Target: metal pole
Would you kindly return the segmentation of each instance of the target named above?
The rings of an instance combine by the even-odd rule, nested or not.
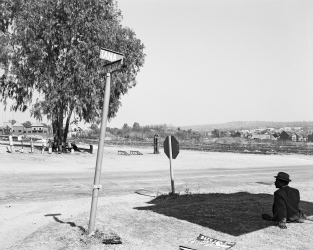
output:
[[[103,155],[105,134],[107,122],[108,111],[110,95],[110,73],[107,73],[106,78],[106,82],[104,98],[102,112],[102,118],[100,131],[100,135],[98,147],[96,165],[93,190],[89,224],[88,231],[88,235],[92,235],[95,225],[95,220],[97,207],[98,197],[100,187],[100,183],[101,171]]]
[[[171,140],[171,136],[169,136],[169,154],[170,158],[169,156],[170,164],[170,172],[171,182],[172,194],[175,194],[174,179],[173,171],[172,166],[172,149]]]

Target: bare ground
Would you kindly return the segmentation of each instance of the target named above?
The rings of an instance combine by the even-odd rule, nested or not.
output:
[[[139,149],[144,155],[125,156],[116,154],[118,150],[137,150],[133,148],[120,148],[108,147],[105,151],[101,181],[103,186],[98,204],[96,228],[103,232],[115,234],[121,237],[123,245],[105,245],[95,239],[91,240],[83,234],[87,230],[91,199],[91,190],[96,156],[85,153],[70,155],[52,155],[28,152],[11,154],[0,151],[0,209],[0,249],[162,249],[177,249],[180,244],[196,238],[200,233],[218,239],[236,242],[235,249],[312,249],[313,240],[311,236],[313,229],[313,222],[301,224],[288,224],[288,230],[281,230],[274,224],[261,220],[260,214],[265,212],[270,213],[274,190],[273,177],[279,171],[287,171],[291,176],[291,186],[298,188],[301,193],[301,208],[309,215],[313,215],[313,163],[313,157],[301,155],[251,155],[228,153],[181,151],[177,159],[173,161],[176,192],[182,193],[177,199],[167,198],[155,200],[152,196],[170,192],[169,167],[168,160],[164,154],[156,155],[151,154],[152,149]],[[145,195],[135,194],[136,190]]]

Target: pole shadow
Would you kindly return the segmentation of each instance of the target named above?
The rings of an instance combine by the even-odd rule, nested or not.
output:
[[[272,207],[274,196],[269,194],[259,193],[261,194],[253,194],[246,192],[238,192],[229,194],[219,193],[197,194],[175,195],[162,195],[151,200],[148,204],[153,204],[152,206],[136,207],[135,209],[139,210],[150,211],[190,222],[208,228],[235,236],[238,236],[260,230],[275,225],[275,222],[264,221],[260,215],[264,213],[272,214]],[[313,203],[305,201],[300,201],[300,210],[304,212],[307,216],[313,215]]]
[[[85,230],[82,226],[78,226],[73,222],[65,222],[56,217],[56,216],[60,216],[62,214],[47,214],[43,216],[49,217],[48,216],[54,217],[53,218],[54,220],[59,223],[64,224],[68,224],[72,227],[76,227],[80,229],[83,232],[85,232]]]

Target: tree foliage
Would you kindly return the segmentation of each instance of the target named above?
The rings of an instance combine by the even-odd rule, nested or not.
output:
[[[108,119],[115,116],[121,104],[120,99],[130,88],[136,85],[136,76],[143,64],[145,56],[143,52],[144,46],[131,28],[121,26],[122,15],[115,2],[107,0],[29,0],[23,2],[21,7],[15,13],[15,25],[12,34],[1,42],[10,47],[10,53],[5,54],[6,59],[4,64],[9,70],[0,80],[1,94],[1,100],[5,103],[8,98],[13,99],[14,103],[10,109],[23,111],[30,109],[32,115],[40,121],[45,114],[52,122],[54,136],[56,141],[66,141],[69,126],[73,113],[76,119],[92,122],[96,121],[101,115],[105,85],[106,70],[104,66],[106,62],[98,58],[101,46],[125,54],[125,67],[113,75],[112,80]],[[35,101],[33,95],[34,91],[38,91],[38,96]]]
[[[217,138],[221,137],[220,136],[220,131],[218,129],[214,129],[211,133],[212,137]]]
[[[12,119],[8,121],[12,124],[10,125],[14,125],[16,122],[16,120]]]
[[[27,121],[23,123],[23,126],[26,128],[31,128],[32,123],[29,121]]]
[[[97,124],[92,124],[90,127],[90,128],[94,133],[99,134],[100,132],[100,130]]]
[[[136,130],[134,131],[139,130],[140,130],[140,126],[138,122],[135,122],[133,125],[133,130]]]

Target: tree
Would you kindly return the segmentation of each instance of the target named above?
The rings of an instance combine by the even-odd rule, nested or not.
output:
[[[214,129],[211,133],[212,137],[217,138],[221,137],[220,136],[220,131],[218,129]]]
[[[140,130],[140,126],[138,122],[135,122],[133,125],[133,130],[136,131]]]
[[[8,32],[9,28],[13,23],[15,17],[20,10],[22,6],[22,0],[0,0],[0,32],[4,33]]]
[[[12,52],[10,47],[9,45],[10,27],[12,27],[14,20],[15,19],[17,14],[20,10],[22,5],[22,0],[0,0],[0,67],[2,68],[6,66],[8,66],[9,62],[8,59],[8,55]]]
[[[16,122],[16,120],[12,119],[8,121],[12,124],[10,125],[14,125]]]
[[[144,46],[140,40],[136,38],[134,31],[121,25],[122,16],[115,1],[103,0],[30,0],[23,2],[22,6],[17,12],[13,32],[6,44],[11,47],[11,52],[6,54],[7,69],[6,74],[0,80],[1,99],[5,104],[8,98],[15,100],[10,109],[23,111],[30,109],[31,115],[41,121],[44,114],[52,123],[54,138],[57,142],[66,141],[70,122],[73,112],[81,120],[92,122],[100,118],[104,95],[106,70],[104,66],[106,62],[99,58],[100,46],[123,53],[125,57],[125,67],[120,71],[112,76],[112,83],[108,118],[110,119],[115,116],[121,104],[120,99],[130,88],[136,85],[136,76],[143,64],[145,56],[143,52]],[[38,91],[39,96],[33,105],[33,91]],[[65,120],[65,128],[62,127]]]
[[[124,130],[129,130],[130,128],[127,123],[125,123],[122,128]]]
[[[226,131],[220,131],[219,134],[220,137],[226,137],[227,134]]]
[[[27,121],[23,123],[23,126],[26,128],[31,128],[31,124],[32,125],[30,121]]]
[[[90,127],[91,131],[92,129],[95,134],[99,134],[100,132],[100,130],[97,124],[92,124]]]

